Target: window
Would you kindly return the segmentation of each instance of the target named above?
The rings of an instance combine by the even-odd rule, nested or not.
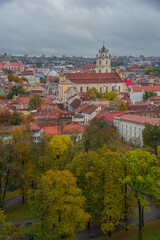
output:
[[[101,73],[101,70],[99,68],[99,73]]]
[[[100,93],[102,93],[102,87],[100,87]]]
[[[115,90],[113,85],[112,87],[112,91],[114,91]]]
[[[80,87],[80,92],[83,92],[83,87]]]
[[[108,72],[106,68],[106,74]]]
[[[119,93],[121,89],[119,85],[118,90]]]
[[[106,64],[108,64],[108,61],[106,59]]]
[[[88,92],[89,88],[88,86],[86,89],[86,92]]]
[[[101,65],[101,60],[99,60],[99,65]]]

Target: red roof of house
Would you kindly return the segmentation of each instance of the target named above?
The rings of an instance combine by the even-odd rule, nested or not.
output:
[[[92,114],[98,107],[94,105],[91,105],[86,104],[82,105],[79,109],[78,107],[77,112],[82,113],[88,114]]]
[[[122,81],[118,74],[116,73],[66,73],[66,78],[71,80],[72,82],[81,84],[94,83],[122,83]]]
[[[28,97],[19,97],[18,99],[17,97],[16,104],[29,104],[30,98]]]
[[[80,99],[76,99],[69,105],[73,108],[76,109],[80,107],[81,105],[81,100]]]
[[[144,124],[142,125],[149,123],[147,124],[160,125],[160,120],[157,118],[152,118],[144,116],[135,115],[129,114],[123,114],[123,115],[118,117],[114,117],[114,119],[122,120],[124,121],[133,122],[139,124]]]
[[[55,135],[68,134],[79,133],[83,133],[85,131],[85,127],[82,126],[74,122],[71,123],[65,126],[59,126],[57,125],[45,127],[42,128],[44,132],[45,132],[49,135],[53,135],[51,136]]]
[[[103,118],[106,122],[113,123],[114,117],[123,115],[124,114],[126,113],[124,112],[114,112],[102,111],[98,113],[95,118]]]
[[[85,131],[85,127],[78,124],[79,123],[72,122],[71,123],[66,125],[66,126],[63,127],[63,133],[66,134],[79,133],[83,133]]]
[[[132,92],[139,92],[154,91],[160,91],[160,83],[159,85],[145,86],[134,86],[130,89],[132,89]]]

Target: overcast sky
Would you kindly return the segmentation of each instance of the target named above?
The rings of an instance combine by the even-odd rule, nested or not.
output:
[[[109,49],[109,53],[113,56],[128,55],[138,56],[142,54],[145,56],[160,56],[160,0],[0,0],[0,53],[10,53],[20,55],[26,54],[39,56],[43,54],[48,55],[55,55],[59,56],[63,55],[71,56],[75,55],[80,56],[88,56],[95,57],[100,47],[101,49],[103,40],[105,41],[105,46]]]

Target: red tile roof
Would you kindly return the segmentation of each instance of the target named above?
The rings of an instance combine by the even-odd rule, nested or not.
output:
[[[152,118],[144,116],[135,115],[129,114],[123,114],[123,115],[118,117],[114,117],[114,119],[119,119],[125,121],[132,122],[140,124],[144,124],[143,125],[148,123],[151,124],[156,125],[160,125],[160,120],[157,118]]]
[[[85,127],[82,126],[74,122],[71,123],[65,126],[59,126],[57,125],[45,127],[42,128],[44,132],[45,132],[49,135],[53,135],[51,136],[55,135],[68,134],[79,133],[83,133],[85,131]]]
[[[77,112],[82,113],[89,114],[89,115],[93,113],[97,108],[97,107],[98,106],[85,104],[83,105],[78,109],[77,108]]]
[[[114,117],[118,117],[126,113],[124,112],[114,112],[102,111],[98,113],[95,118],[103,118],[106,122],[113,123]]]
[[[17,97],[16,104],[29,104],[30,98],[28,97],[19,97],[18,99]]]
[[[69,105],[73,108],[76,109],[80,107],[81,105],[81,100],[80,99],[76,99]]]
[[[64,125],[63,132],[65,134],[80,133],[83,133],[85,131],[85,127],[78,124],[74,122],[73,122],[69,124],[65,126]]]
[[[160,91],[160,83],[159,85],[147,86],[134,86],[131,88],[133,92],[138,92],[153,91]]]
[[[116,73],[66,73],[66,78],[71,80],[72,82],[81,84],[94,83],[122,83],[122,81],[118,74]]]

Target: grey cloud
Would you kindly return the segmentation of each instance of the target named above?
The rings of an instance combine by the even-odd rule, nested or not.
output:
[[[153,0],[153,6],[149,0],[120,0],[122,1],[114,0],[45,0],[30,0],[26,1],[18,0],[7,0],[9,4],[0,6],[0,22],[4,22],[0,27],[1,36],[0,53],[7,52],[7,53],[20,54],[40,55],[42,54],[51,55],[55,54],[60,55],[64,54],[69,55],[95,56],[104,39],[112,55],[140,55],[141,53],[145,55],[160,55],[160,49],[159,45],[160,35],[159,31],[160,17],[156,7],[156,0]],[[0,4],[4,1],[0,0]]]

